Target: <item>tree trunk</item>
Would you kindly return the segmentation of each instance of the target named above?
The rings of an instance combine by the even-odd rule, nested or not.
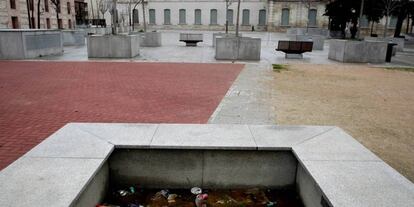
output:
[[[31,4],[32,8],[31,13],[31,17],[30,21],[32,22],[32,28],[35,29],[36,27],[34,19],[34,0],[31,0]]]
[[[225,11],[226,18],[225,16],[226,19],[225,32],[227,35],[228,31],[228,12],[229,4],[229,0],[226,0],[226,13]]]
[[[374,25],[374,21],[372,21],[371,26],[371,30],[370,34],[372,37]]]
[[[40,1],[42,0],[38,0],[37,5],[37,28],[40,29]]]
[[[408,32],[411,33],[412,33],[414,26],[414,16],[412,16],[411,23],[411,31]]]
[[[385,17],[386,22],[385,23],[384,28],[383,35],[384,39],[387,35],[388,23],[388,17],[389,19],[388,15],[388,13]]]
[[[26,0],[27,11],[29,24],[29,28],[32,28],[32,23],[31,19],[30,10],[29,1],[31,0]]]
[[[358,40],[360,37],[361,29],[361,25],[360,25],[362,17],[363,17],[364,4],[365,0],[363,0],[361,1],[360,12],[359,17],[357,23],[357,35],[356,33]]]
[[[129,22],[129,26],[131,26],[131,0],[128,5],[128,10]]]
[[[100,15],[99,6],[98,2],[100,1],[97,0],[96,2],[97,14],[97,18],[100,19]]]
[[[394,33],[394,37],[398,37],[402,34],[401,33],[403,22],[407,15],[406,14],[403,10],[402,12],[403,9],[401,9],[398,16],[396,27]]]
[[[143,24],[144,32],[148,31],[146,29],[146,24],[145,9],[145,1],[143,0],[142,3],[142,8],[143,12],[142,10],[143,16]]]
[[[59,23],[59,18],[60,4],[59,5],[55,5],[56,7],[56,13],[57,23],[58,29],[61,29],[61,25]]]
[[[91,7],[92,19],[95,19],[94,14],[93,3],[91,0],[91,5],[90,3]]]
[[[240,9],[241,0],[238,0],[237,14],[236,27],[236,37],[238,37],[239,31],[239,23]]]
[[[406,34],[410,33],[409,32],[410,20],[410,17],[411,19],[410,15],[407,15],[407,21],[406,30]]]

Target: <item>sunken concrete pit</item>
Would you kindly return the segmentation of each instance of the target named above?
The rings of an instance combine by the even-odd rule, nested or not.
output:
[[[192,187],[196,185],[200,187],[241,187],[246,186],[283,188],[294,185],[305,206],[362,206],[411,206],[414,201],[414,185],[342,130],[336,127],[326,126],[284,126],[262,125],[221,125],[199,124],[137,124],[69,123],[0,172],[0,206],[94,206],[103,200],[109,185],[136,182],[149,187]]]

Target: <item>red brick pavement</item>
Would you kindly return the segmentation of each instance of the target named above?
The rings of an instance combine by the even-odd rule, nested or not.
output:
[[[62,126],[69,122],[125,122],[160,123],[206,123],[213,112],[241,70],[243,66],[235,64],[197,64],[151,63],[107,62],[52,62],[30,61],[0,61],[0,169],[4,168]]]

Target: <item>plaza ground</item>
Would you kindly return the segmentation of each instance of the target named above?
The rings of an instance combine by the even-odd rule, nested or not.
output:
[[[145,123],[206,123],[241,70],[243,66],[238,64],[184,64],[101,62],[86,62],[0,61],[0,169],[4,168],[51,134],[69,122],[100,122]]]
[[[193,31],[161,30],[162,40],[162,47],[140,47],[140,55],[131,59],[117,60],[118,61],[129,61],[170,62],[212,63],[223,62],[227,63],[230,61],[219,61],[215,60],[215,49],[212,45],[213,34],[221,31]],[[284,33],[266,32],[242,32],[243,37],[252,37],[261,39],[261,60],[253,62],[259,64],[286,63],[300,63],[323,64],[338,64],[338,62],[328,59],[330,39],[325,40],[324,50],[315,50],[309,53],[304,53],[304,58],[299,60],[295,59],[285,59],[285,53],[279,51],[275,51],[279,40],[289,40],[288,36]],[[48,56],[39,58],[45,60],[78,61],[86,61],[92,59],[88,59],[86,46],[78,47],[65,47],[63,56]],[[392,62],[385,65],[399,65],[414,66],[414,61],[412,61],[414,54],[414,45],[407,44],[404,52],[398,52],[396,56],[392,58]],[[198,43],[196,47],[186,47],[184,42],[179,42],[179,33],[203,33],[203,42]]]
[[[212,46],[212,31],[162,31],[162,47],[141,48],[139,56],[131,59],[88,59],[86,47],[65,47],[63,56],[42,57],[32,61],[0,61],[0,169],[5,167],[67,122],[127,122],[178,123],[245,124],[336,125],[343,128],[358,140],[409,179],[414,181],[414,103],[414,73],[385,70],[372,67],[385,66],[414,66],[414,43],[406,44],[404,52],[397,52],[391,63],[377,64],[345,64],[327,59],[330,39],[326,41],[324,50],[304,54],[304,59],[299,60],[285,59],[284,53],[275,51],[277,41],[287,39],[286,34],[265,32],[243,32],[243,36],[262,38],[261,60],[256,62],[243,62],[246,66],[235,64],[223,64],[231,61],[216,61],[214,57],[215,50]],[[183,43],[178,41],[180,32],[203,33],[205,40],[196,47],[185,47]],[[275,64],[290,64],[290,69],[281,73],[272,72],[270,65]]]
[[[274,81],[271,86],[276,89],[278,98],[273,103],[276,109],[277,119],[277,124],[294,125],[335,125],[344,129],[360,142],[409,179],[414,182],[414,78],[414,73],[370,67],[366,65],[344,64],[333,66],[329,65],[294,64],[289,66],[289,70],[274,74]]]

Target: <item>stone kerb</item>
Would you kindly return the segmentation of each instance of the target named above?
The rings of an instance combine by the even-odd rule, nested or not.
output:
[[[328,59],[334,60],[342,62],[357,63],[384,63],[386,55],[387,47],[387,43],[379,41],[363,41],[343,40],[339,40],[335,39],[330,41]]]
[[[91,58],[131,58],[139,55],[139,35],[127,35],[121,34],[119,35],[89,35],[87,38],[87,43],[88,57]]]
[[[260,60],[261,50],[261,38],[239,37],[221,37],[216,39],[215,59],[220,60],[253,60],[255,61]]]
[[[62,32],[59,30],[33,29],[0,29],[0,59],[27,59],[45,56],[54,55],[63,55],[63,49]]]

